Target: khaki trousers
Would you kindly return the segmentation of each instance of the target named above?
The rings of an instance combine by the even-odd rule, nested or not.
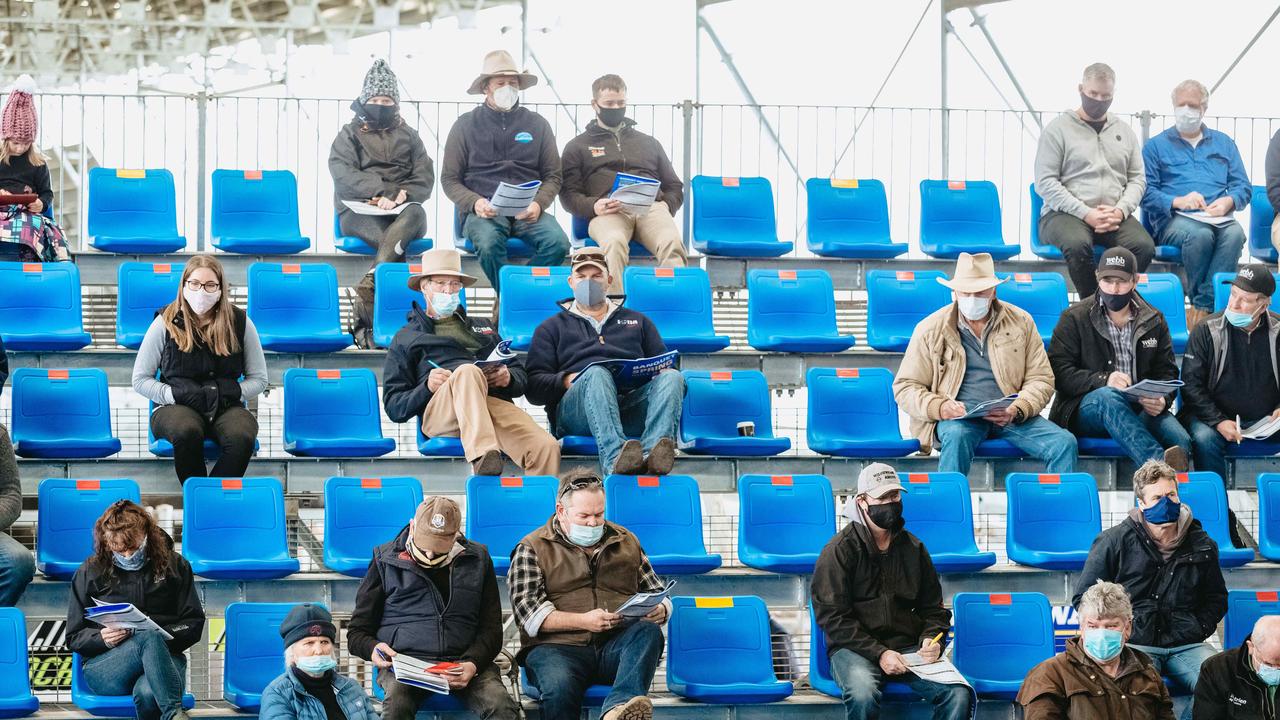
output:
[[[613,283],[607,290],[611,295],[623,292],[623,274],[628,264],[631,240],[635,240],[652,253],[661,267],[685,267],[687,258],[680,232],[666,203],[660,201],[653,204],[645,215],[636,218],[621,212],[594,217],[588,227],[588,233],[604,251]]]
[[[1271,228],[1271,239],[1273,246],[1280,250],[1280,213],[1277,213]]]
[[[528,475],[556,475],[559,469],[560,449],[557,440],[523,410],[510,402],[489,396],[487,381],[479,367],[468,364],[454,369],[450,377],[436,390],[423,413],[423,434],[428,437],[449,436],[460,437],[467,460],[474,462],[490,450],[498,449],[510,457]]]

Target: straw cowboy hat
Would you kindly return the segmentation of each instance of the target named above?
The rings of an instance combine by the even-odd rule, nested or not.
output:
[[[937,282],[946,287],[959,292],[974,293],[983,291],[997,286],[1005,281],[995,276],[993,257],[988,253],[971,254],[961,252],[957,259],[956,269],[952,279],[938,278]]]
[[[419,291],[423,279],[434,276],[448,276],[458,278],[466,288],[475,284],[476,278],[461,272],[461,255],[457,250],[450,248],[439,248],[427,251],[422,255],[420,271],[410,275],[407,282],[409,289]]]
[[[487,53],[484,59],[481,72],[473,82],[467,92],[474,95],[484,94],[486,85],[490,77],[513,76],[519,78],[519,89],[522,91],[537,84],[539,79],[534,75],[517,70],[514,60],[510,53],[504,50],[497,50]]]

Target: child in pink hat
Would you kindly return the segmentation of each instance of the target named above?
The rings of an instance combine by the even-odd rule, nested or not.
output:
[[[0,116],[0,193],[0,243],[19,243],[26,246],[31,252],[16,248],[0,247],[0,250],[16,249],[18,258],[45,262],[70,260],[63,232],[44,214],[51,205],[53,198],[49,171],[44,157],[35,144],[38,125],[33,97],[36,82],[28,75],[21,75],[11,88]],[[34,199],[28,202],[6,204],[5,195],[35,195]]]

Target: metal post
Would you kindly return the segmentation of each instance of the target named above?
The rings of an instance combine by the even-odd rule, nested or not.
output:
[[[949,179],[949,153],[950,149],[948,93],[948,72],[947,43],[949,28],[947,18],[947,2],[940,2],[939,6],[940,36],[940,97],[941,119],[941,176],[945,179]]]
[[[528,61],[529,31],[529,0],[521,0],[521,17],[520,21],[521,29],[521,69],[524,70],[527,66]]]
[[[1257,41],[1267,30],[1280,14],[1280,4],[1276,9],[1241,51],[1223,74],[1214,84],[1210,89],[1211,94],[1217,90],[1251,49]]]
[[[205,249],[205,221],[207,190],[207,169],[206,146],[207,118],[209,94],[206,87],[196,95],[197,107],[197,209],[197,251],[202,253]]]
[[[693,120],[694,104],[691,100],[684,100],[681,105],[683,121],[683,138],[682,171],[683,189],[686,201],[691,195],[692,163]],[[687,247],[691,236],[691,215],[687,201],[682,203],[682,235]]]
[[[1140,121],[1142,142],[1144,146],[1150,137],[1151,125],[1154,114],[1148,110],[1140,111],[1137,116]]]

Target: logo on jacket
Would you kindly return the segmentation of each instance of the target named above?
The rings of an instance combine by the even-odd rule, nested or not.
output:
[[[598,157],[603,157],[606,153],[606,148],[602,146],[598,147],[593,146],[589,146],[588,149],[590,153],[593,158]]]
[[[516,142],[525,144],[533,142],[533,137],[531,133],[522,131],[515,134],[514,139]]]
[[[1247,701],[1233,694],[1230,694],[1227,701],[1236,706],[1243,706],[1247,704]]]
[[[616,324],[621,325],[631,326],[638,325],[639,321],[635,319],[617,319]]]
[[[1142,348],[1154,348],[1157,346],[1158,342],[1157,338],[1147,338],[1142,341]]]

